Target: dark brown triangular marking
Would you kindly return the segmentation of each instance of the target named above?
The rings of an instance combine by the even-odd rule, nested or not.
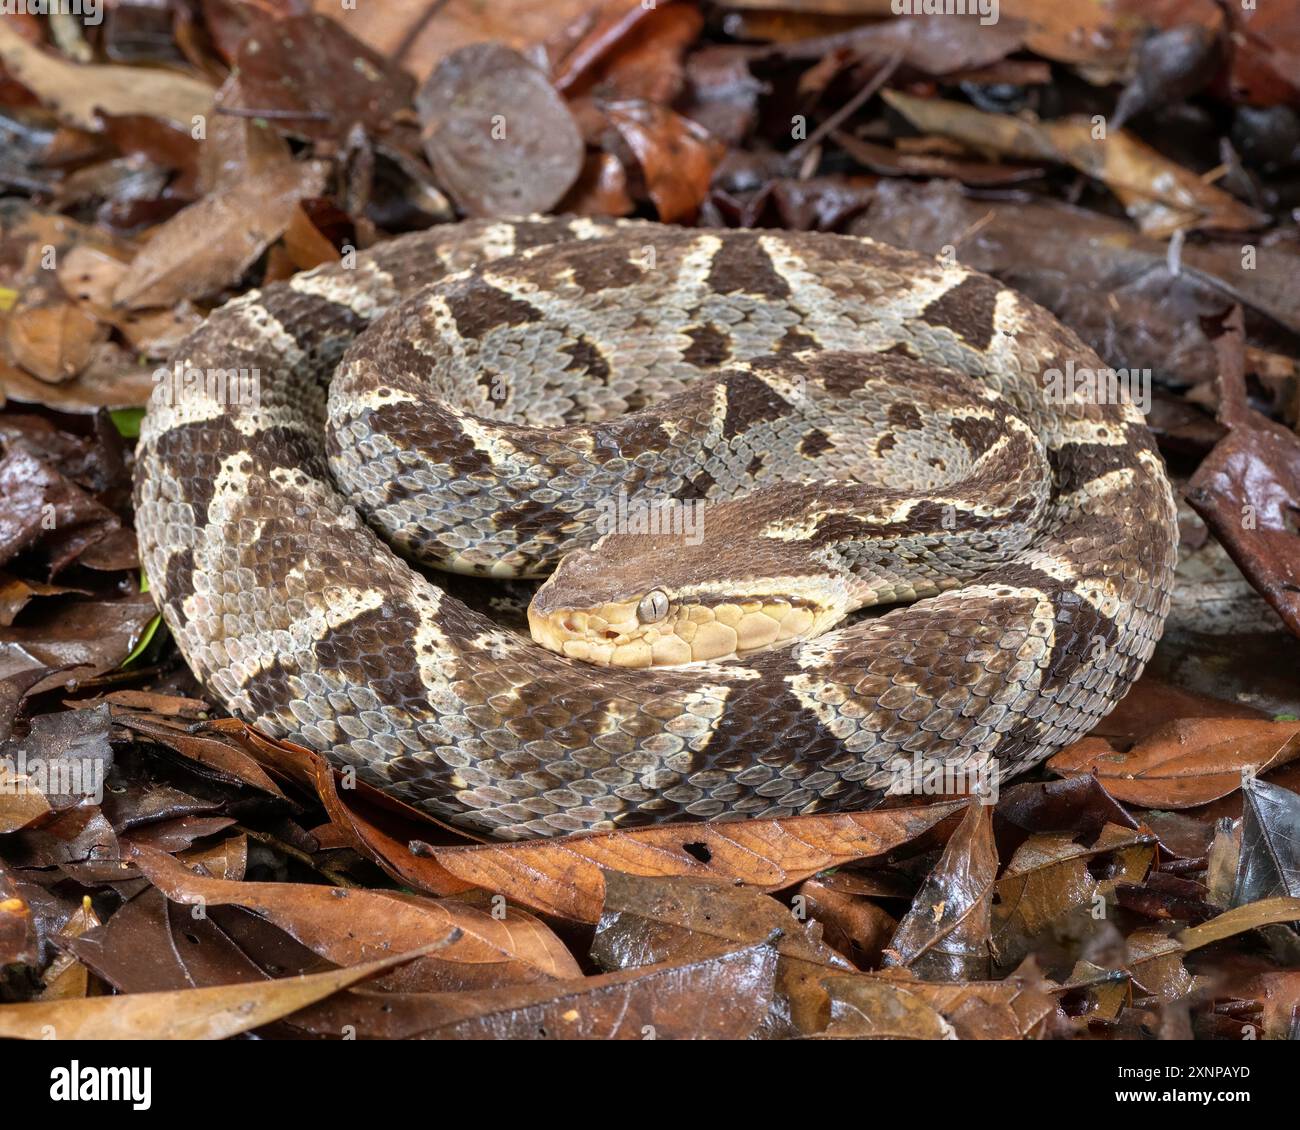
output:
[[[722,236],[722,244],[714,257],[706,284],[718,294],[742,293],[773,298],[788,298],[790,293],[787,283],[777,272],[766,251],[750,232]]]
[[[729,439],[746,430],[752,425],[777,419],[787,414],[791,406],[765,383],[751,375],[743,373],[731,373],[725,379],[726,413],[723,428],[723,437]]]
[[[973,348],[980,350],[986,349],[993,337],[996,300],[1002,288],[997,282],[985,276],[971,275],[926,307],[920,316],[923,321],[936,326],[946,326]]]

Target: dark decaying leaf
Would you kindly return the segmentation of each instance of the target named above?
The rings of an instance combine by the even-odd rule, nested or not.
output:
[[[573,185],[582,169],[585,146],[572,114],[542,72],[515,51],[497,44],[479,44],[461,49],[444,58],[422,86],[416,99],[425,151],[442,186],[465,213],[475,216],[515,216],[546,211],[559,202]]]
[[[44,465],[25,450],[10,451],[0,462],[0,500],[4,501],[0,515],[0,564],[6,563],[19,553],[38,549],[43,558],[48,578],[57,575],[87,549],[120,526],[118,517],[58,471]]]
[[[1243,812],[1240,855],[1232,906],[1238,906],[1280,896],[1300,897],[1300,794],[1254,778],[1243,781]]]
[[[1300,437],[1249,407],[1246,397],[1243,318],[1239,307],[1232,312],[1215,342],[1220,376],[1220,420],[1231,429],[1199,467],[1188,483],[1187,498],[1261,595],[1272,605],[1293,633],[1300,636]]]
[[[236,61],[243,96],[247,106],[267,112],[285,132],[320,140],[343,141],[358,123],[371,133],[381,133],[391,127],[393,116],[410,105],[415,86],[409,75],[353,36],[345,26],[318,13],[269,20],[249,32],[239,44]]]
[[[1053,200],[1030,199],[1012,202],[969,198],[954,181],[937,181],[922,185],[903,180],[881,180],[869,212],[851,225],[851,231],[932,255],[950,246],[963,264],[993,274],[1051,310],[1115,368],[1149,368],[1155,376],[1179,384],[1212,379],[1217,369],[1199,318],[1219,314],[1230,300],[1239,300],[1293,331],[1300,330],[1300,277],[1293,268],[1293,253],[1263,238],[1256,248],[1256,270],[1243,271],[1240,240],[1184,245],[1179,272],[1169,271],[1169,242],[1141,236],[1125,221]],[[1071,246],[1071,271],[1060,271],[1059,247],[1063,238]]]
[[[385,999],[391,1018],[390,1035],[395,1038],[463,1039],[623,1039],[746,1039],[754,1034],[767,1016],[772,997],[778,955],[771,945],[760,943],[679,964],[661,964],[569,982],[515,986],[472,993],[440,994],[388,994]]]
[[[774,899],[755,890],[685,878],[644,877],[609,871],[604,872],[606,898],[592,948],[592,957],[603,968],[614,970],[636,968],[655,963],[687,961],[735,947],[770,940],[778,953],[773,1014],[769,1021],[768,1030],[812,1033],[826,1026],[828,1002],[820,980],[829,973],[851,970],[851,964],[821,941],[820,932],[811,922],[801,921]]]
[[[921,980],[955,982],[981,979],[988,975],[993,885],[999,865],[992,829],[991,806],[971,802],[961,824],[951,837],[937,866],[931,871],[886,951],[887,964],[909,968]]]

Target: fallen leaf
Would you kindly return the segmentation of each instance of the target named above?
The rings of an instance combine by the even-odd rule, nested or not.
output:
[[[666,108],[642,101],[628,100],[607,103],[602,107],[612,126],[617,130],[635,157],[645,181],[646,191],[662,223],[680,223],[692,218],[705,198],[715,169],[724,154],[724,147],[698,124]]]
[[[214,91],[207,83],[175,71],[153,70],[144,67],[105,65],[75,65],[28,44],[7,22],[0,22],[0,61],[9,75],[31,89],[44,106],[58,114],[61,119],[86,130],[99,131],[102,127],[95,111],[101,109],[112,114],[145,114],[170,120],[189,130],[195,118],[209,114]]]
[[[564,1040],[745,1039],[752,1036],[766,1017],[772,996],[778,954],[769,944],[760,943],[691,962],[651,966],[574,981],[453,994],[385,994],[393,1026],[387,1034],[392,1039],[560,1039]]]
[[[647,877],[605,872],[606,899],[592,945],[591,957],[603,968],[611,970],[634,968],[665,962],[681,963],[737,946],[770,940],[780,956],[777,963],[773,1017],[778,1032],[792,1031],[806,1034],[823,1029],[828,1018],[828,1002],[820,981],[829,972],[852,970],[851,964],[824,944],[811,923],[798,921],[785,906],[759,891],[680,877]]]
[[[170,306],[182,299],[199,299],[235,282],[263,251],[287,229],[300,199],[321,194],[328,170],[322,162],[308,161],[276,166],[264,174],[209,196],[186,208],[157,229],[114,290],[114,303],[127,307]]]
[[[921,980],[955,982],[981,979],[988,975],[993,886],[999,863],[992,829],[991,806],[973,802],[946,846],[940,861],[929,874],[886,950],[886,964],[907,967]]]
[[[1102,739],[1088,738],[1067,747],[1048,760],[1048,768],[1062,776],[1095,774],[1116,799],[1150,808],[1184,809],[1206,804],[1241,787],[1243,772],[1261,773],[1300,757],[1300,724],[1249,719],[1214,719],[1190,719],[1162,726],[1127,753],[1116,751]]]
[[[867,977],[827,978],[825,987],[831,998],[831,1022],[820,1038],[830,1039],[957,1040],[956,1030],[933,1005],[904,985]]]
[[[170,899],[190,905],[236,905],[255,912],[322,957],[338,965],[351,966],[398,948],[407,952],[438,941],[438,952],[411,962],[385,981],[386,987],[408,991],[434,991],[493,986],[511,982],[570,978],[581,975],[577,965],[546,928],[531,917],[512,922],[463,903],[433,900],[378,891],[336,888],[311,884],[232,882],[199,876],[161,852],[138,846],[131,856],[143,873]]]
[[[1263,926],[1300,921],[1300,897],[1273,897],[1231,909],[1205,923],[1181,931],[1177,936],[1184,949],[1189,952],[1240,933]]]
[[[604,897],[603,869],[639,875],[664,876],[679,875],[718,880],[733,880],[764,890],[780,890],[829,867],[886,852],[920,835],[960,809],[961,801],[920,807],[846,814],[658,826],[620,832],[586,834],[550,839],[454,848],[430,847],[430,854],[453,876],[543,912],[587,922],[597,922]]]
[[[1300,898],[1300,794],[1251,777],[1242,784],[1243,814],[1239,863],[1231,904],[1238,906],[1280,896]]]
[[[235,61],[243,100],[251,107],[267,111],[283,131],[311,139],[343,142],[357,124],[370,135],[382,134],[392,127],[393,118],[410,105],[415,88],[410,76],[353,35],[348,27],[323,15],[293,14],[267,20],[251,29],[240,42]]]
[[[1252,230],[1267,225],[1267,217],[1171,161],[1123,129],[1109,129],[1102,140],[1094,137],[1092,120],[1081,118],[1035,121],[982,111],[960,103],[920,98],[885,89],[880,96],[921,132],[953,138],[977,150],[991,150],[1019,160],[1045,160],[1069,164],[1118,192],[1131,192],[1143,199],[1156,199],[1194,218],[1192,225],[1224,230]]]
[[[524,215],[548,211],[562,199],[576,181],[583,167],[584,143],[572,115],[543,72],[518,53],[498,44],[481,44],[462,48],[443,59],[421,88],[416,99],[425,151],[441,185],[466,215],[483,217]]]
[[[431,952],[434,946],[345,969],[258,983],[66,1001],[0,1004],[0,1037],[20,1039],[101,1040],[164,1039],[173,1040],[224,1039],[270,1023],[359,982]]]

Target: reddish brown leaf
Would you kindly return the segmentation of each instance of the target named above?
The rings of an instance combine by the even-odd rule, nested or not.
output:
[[[548,929],[531,916],[499,918],[462,902],[432,900],[380,891],[336,888],[310,884],[230,882],[198,876],[169,856],[145,847],[136,847],[132,857],[143,873],[172,900],[192,905],[235,905],[254,911],[321,956],[339,965],[355,965],[393,950],[413,950],[438,941],[438,951],[405,966],[386,987],[408,991],[438,991],[526,981],[572,978],[581,974],[575,962]]]
[[[431,855],[454,876],[538,910],[581,921],[597,922],[605,894],[601,868],[638,875],[661,876],[678,875],[739,882],[765,890],[781,889],[829,867],[886,852],[920,835],[960,809],[961,801],[921,807],[843,814],[651,827],[623,832],[584,834],[560,838],[460,848],[430,848]]]
[[[693,217],[706,196],[713,172],[726,150],[703,127],[665,108],[641,101],[632,100],[607,104],[603,107],[611,124],[618,130],[639,164],[650,200],[655,204],[660,220],[666,223],[683,222]]]
[[[1110,794],[1122,801],[1153,808],[1188,808],[1208,803],[1241,787],[1243,770],[1258,774],[1293,760],[1300,752],[1300,722],[1275,722],[1247,719],[1191,719],[1163,726],[1126,753],[1118,752],[1102,739],[1088,738],[1063,749],[1048,762],[1048,767],[1062,776],[1096,773]]]

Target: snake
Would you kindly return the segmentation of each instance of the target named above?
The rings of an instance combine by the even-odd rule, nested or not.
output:
[[[1072,330],[1001,282],[958,263],[851,236],[771,230],[681,228],[644,221],[538,218],[467,220],[397,237],[237,297],[213,311],[159,372],[134,455],[134,505],[142,565],[162,618],[200,684],[237,719],[323,754],[334,767],[476,837],[505,840],[626,829],[665,822],[787,817],[870,809],[896,789],[901,766],[992,764],[1004,778],[1025,771],[1092,729],[1136,681],[1162,633],[1176,560],[1176,511],[1163,464],[1134,399],[1059,378],[1102,363]],[[533,589],[526,631],[456,593],[472,580]]]

